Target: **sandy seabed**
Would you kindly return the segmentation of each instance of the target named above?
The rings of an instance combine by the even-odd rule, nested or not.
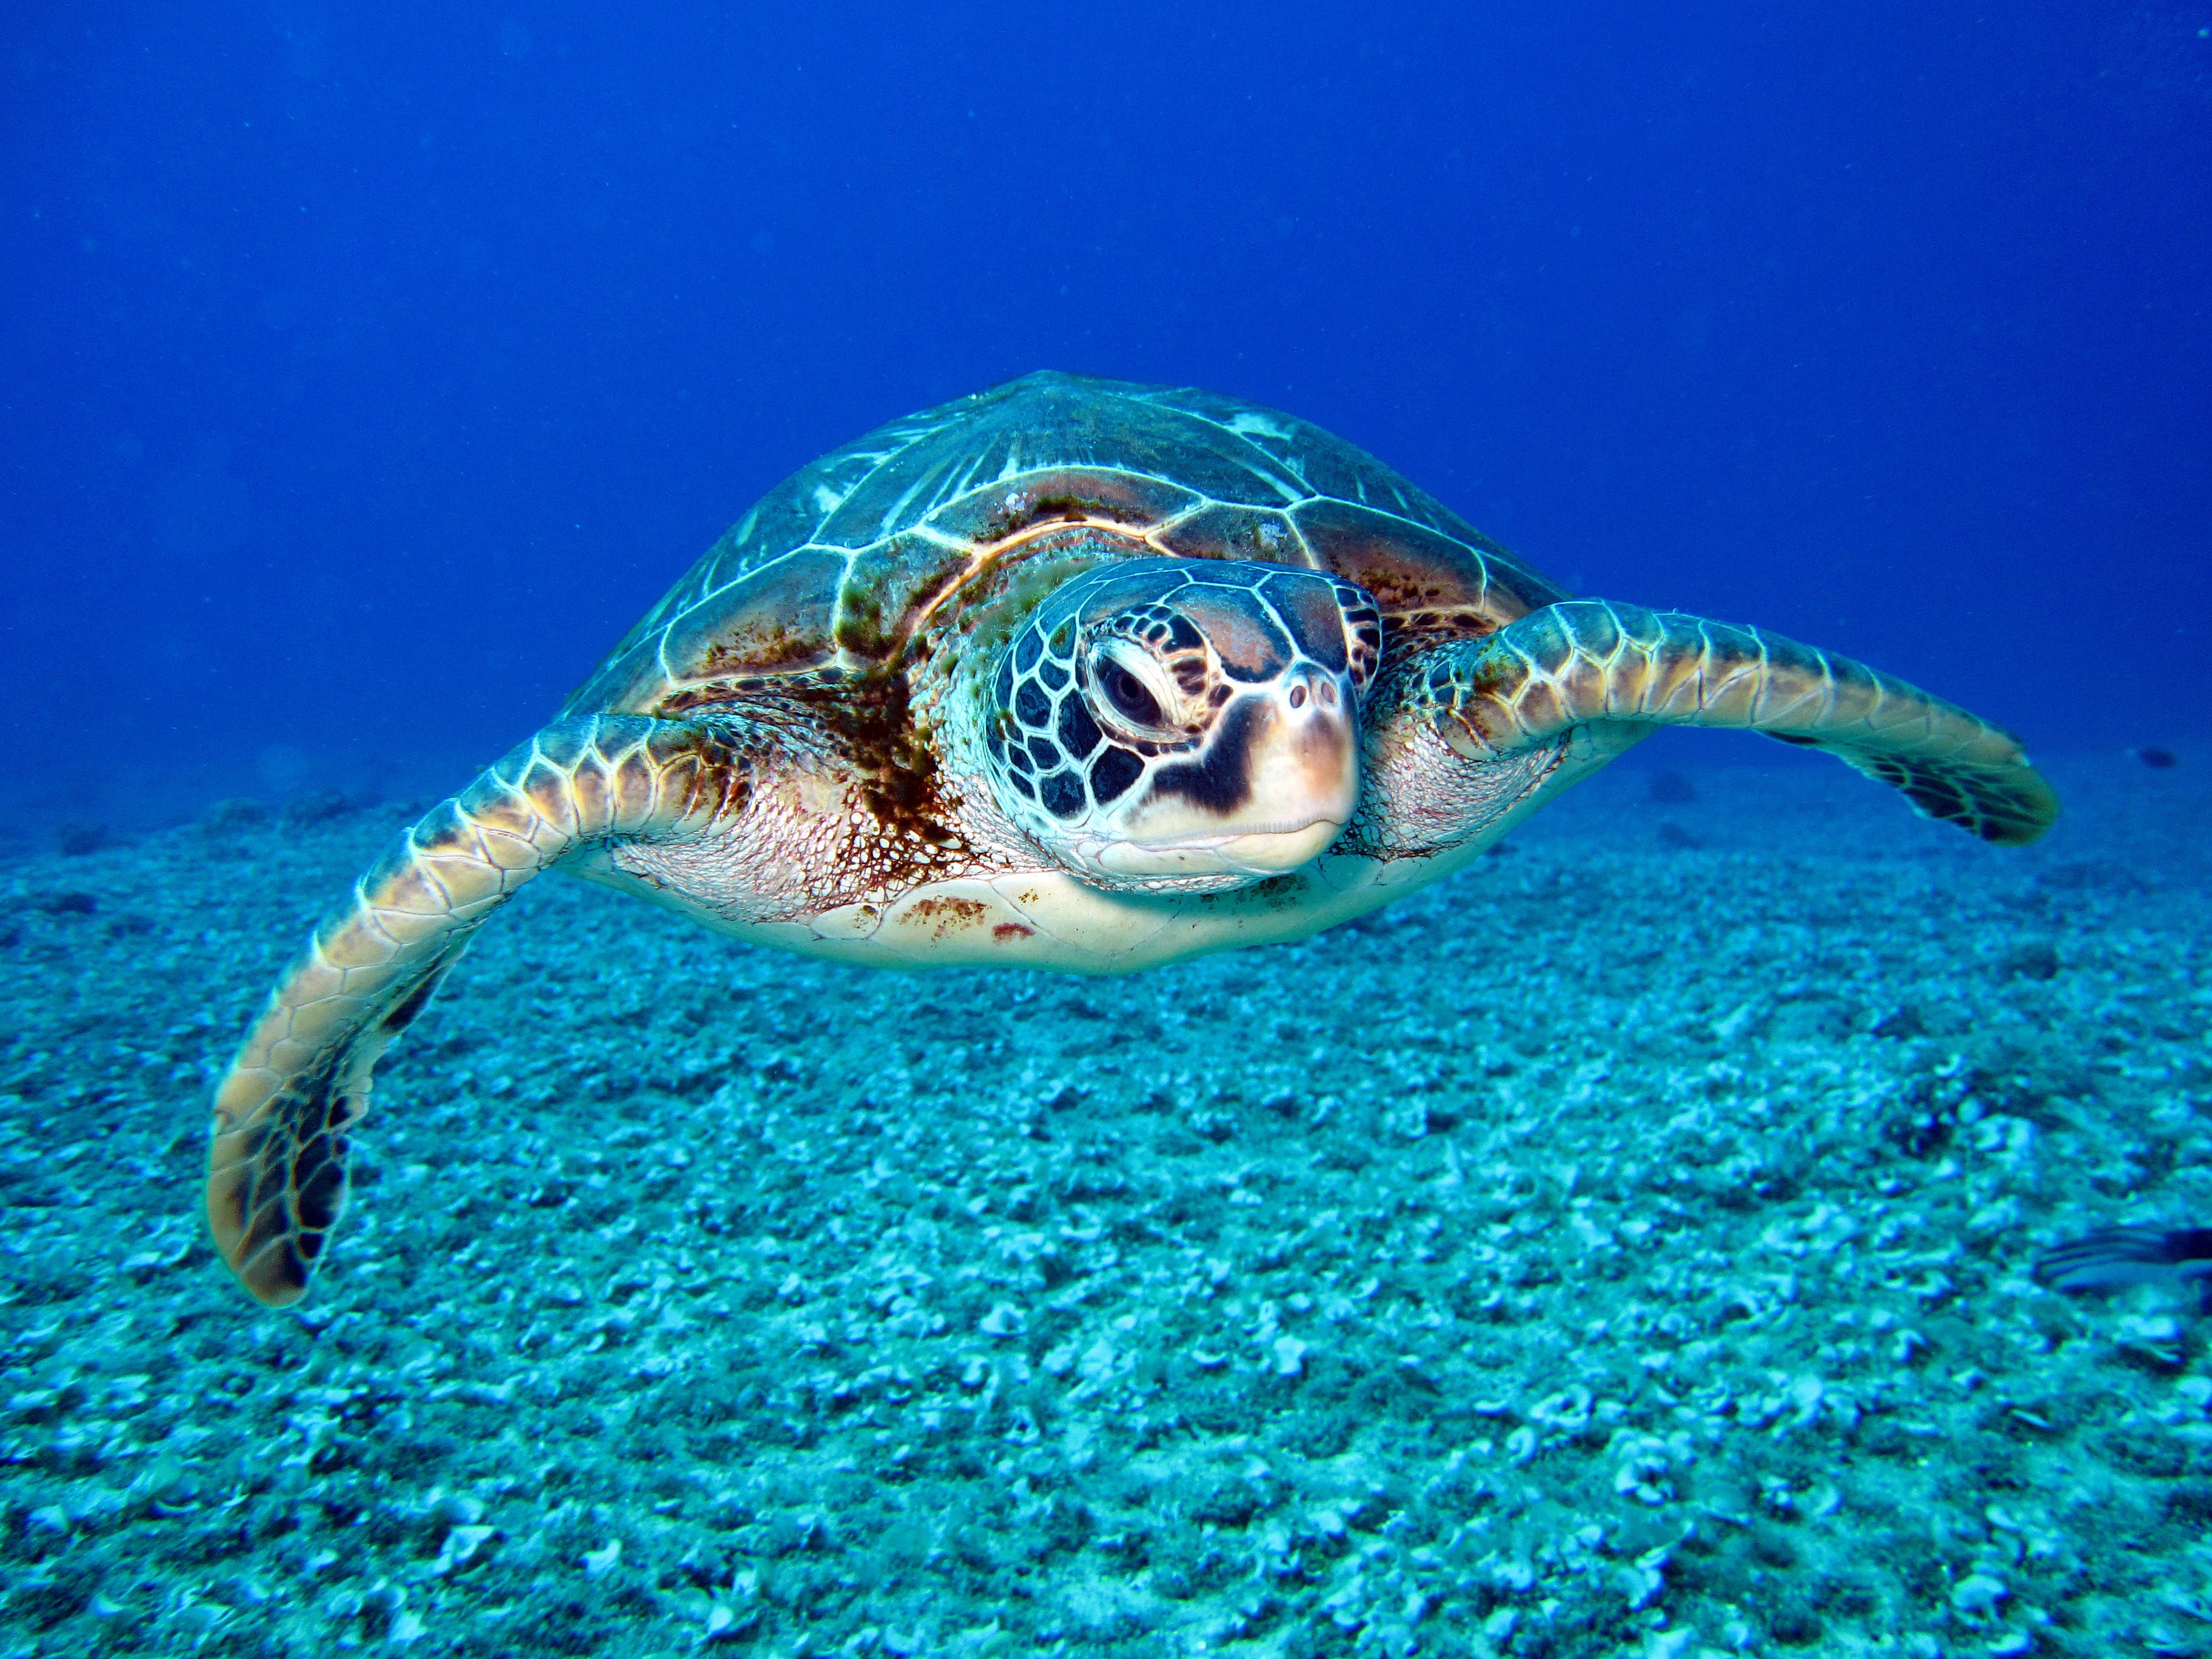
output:
[[[2002,854],[1927,823],[1842,769],[1608,775],[1553,808],[1469,875],[1321,939],[1106,982],[1013,974],[872,975],[746,950],[577,882],[537,883],[493,926],[383,1066],[349,1221],[310,1301],[282,1315],[252,1306],[210,1255],[196,1218],[209,1086],[280,967],[395,827],[391,811],[222,817],[125,846],[0,866],[0,1655],[992,1655],[2212,1654],[2212,1368],[2192,1307],[2149,1290],[2083,1302],[2033,1283],[2038,1249],[2107,1221],[2212,1222],[2212,795],[2203,777],[2115,759],[2057,769],[2069,817],[2041,848]]]

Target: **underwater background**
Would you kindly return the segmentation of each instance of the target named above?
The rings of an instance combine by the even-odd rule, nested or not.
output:
[[[2212,1225],[2212,11],[2201,5],[373,7],[15,5],[0,16],[0,671],[12,748],[0,811],[0,1654],[2212,1654],[2212,1363],[2193,1302],[2154,1289],[2075,1300],[2034,1282],[2038,1251],[2111,1221]],[[781,476],[884,420],[1041,367],[1201,386],[1300,415],[1367,449],[1577,592],[1756,623],[1869,660],[2021,732],[2067,800],[2059,828],[2025,854],[1978,846],[1829,763],[1742,738],[1663,732],[1457,879],[1319,939],[1115,981],[870,975],[748,951],[577,883],[535,884],[478,945],[384,1066],[349,1225],[308,1302],[273,1315],[231,1285],[198,1221],[208,1090],[286,958],[401,824],[534,727],[701,551]]]

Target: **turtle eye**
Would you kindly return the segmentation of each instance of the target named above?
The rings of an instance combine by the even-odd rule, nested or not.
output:
[[[1088,654],[1088,699],[1101,720],[1133,738],[1165,738],[1177,732],[1176,719],[1183,702],[1173,674],[1143,645],[1125,638],[1102,641]]]
[[[1150,690],[1133,674],[1118,662],[1109,659],[1100,664],[1099,682],[1102,692],[1115,710],[1134,725],[1156,727],[1164,724],[1161,708]]]

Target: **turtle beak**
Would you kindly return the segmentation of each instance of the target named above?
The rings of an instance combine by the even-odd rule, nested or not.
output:
[[[1279,679],[1232,700],[1221,711],[1213,739],[1200,759],[1158,773],[1151,797],[1128,820],[1125,838],[1103,854],[1099,863],[1113,873],[1133,876],[1216,874],[1261,878],[1287,872],[1311,861],[1340,836],[1358,806],[1359,761],[1354,692],[1347,677],[1304,664]]]
[[[1354,703],[1347,680],[1310,666],[1300,669],[1252,699],[1265,704],[1265,715],[1255,723],[1246,763],[1251,793],[1250,815],[1263,822],[1222,845],[1224,858],[1255,874],[1273,874],[1297,868],[1319,854],[1340,835],[1357,806],[1359,784],[1358,738],[1353,727]]]

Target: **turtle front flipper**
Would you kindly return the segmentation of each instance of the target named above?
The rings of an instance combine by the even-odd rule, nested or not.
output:
[[[745,765],[708,727],[635,716],[595,716],[559,721],[500,760],[463,792],[431,810],[356,884],[352,902],[325,922],[288,972],[216,1091],[206,1194],[208,1223],[219,1252],[245,1286],[266,1304],[288,1305],[303,1294],[347,1196],[348,1134],[367,1109],[372,1068],[386,1047],[416,1015],[480,925],[527,881],[574,854],[608,841],[680,839],[736,811],[745,792]]]
[[[1545,605],[1485,638],[1431,649],[1409,665],[1402,697],[1456,752],[1470,760],[1490,761],[1553,744],[1577,726],[1679,725],[1753,730],[1796,745],[1821,749],[1905,793],[1919,811],[1999,845],[2024,846],[2043,835],[2059,813],[2056,792],[2029,764],[2016,738],[1954,705],[1850,659],[1756,629],[1604,601],[1580,600]]]

